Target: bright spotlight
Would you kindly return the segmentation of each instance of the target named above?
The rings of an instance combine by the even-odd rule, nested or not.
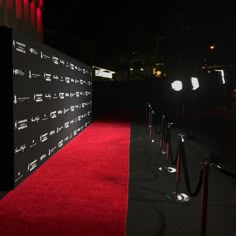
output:
[[[200,87],[199,83],[198,78],[194,77],[191,77],[192,89],[192,90],[196,90]]]
[[[173,81],[171,84],[172,89],[176,91],[181,91],[183,87],[182,81],[176,80],[177,81]]]

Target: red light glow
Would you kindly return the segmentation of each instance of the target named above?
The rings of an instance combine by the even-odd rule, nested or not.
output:
[[[44,2],[43,0],[38,0],[38,6],[41,10],[43,8]]]
[[[7,0],[6,3],[7,12],[10,13],[13,11],[13,0]]]
[[[36,9],[36,13],[37,27],[37,32],[40,33],[42,32],[42,15],[41,10],[39,7]]]
[[[29,22],[29,4],[28,0],[24,0],[23,2],[24,6],[24,22],[27,23]]]
[[[0,8],[4,7],[3,6],[3,0],[0,0]]]
[[[16,0],[15,5],[16,3],[16,17],[17,19],[21,19],[22,17],[22,1],[20,0]]]
[[[33,0],[30,5],[30,10],[31,20],[31,24],[34,29],[36,28],[36,19],[35,15],[36,17],[35,10],[35,4]]]
[[[212,50],[215,49],[215,45],[210,45],[210,49]]]

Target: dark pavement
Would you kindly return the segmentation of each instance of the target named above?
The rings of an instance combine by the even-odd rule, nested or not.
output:
[[[152,137],[155,142],[151,142],[148,131],[144,112],[133,114],[131,133],[130,162],[129,196],[128,201],[127,226],[127,236],[173,236],[178,235],[205,236],[219,236],[223,235],[232,236],[236,235],[236,181],[235,177],[236,169],[236,158],[234,150],[236,142],[234,138],[236,127],[235,116],[232,114],[219,112],[212,112],[193,114],[187,114],[179,119],[174,116],[168,120],[174,123],[171,129],[172,134],[171,137],[172,150],[174,158],[177,150],[177,133],[185,134],[184,141],[184,145],[186,156],[187,169],[191,190],[195,190],[199,181],[202,163],[206,163],[209,171],[206,175],[208,179],[204,177],[205,183],[200,185],[201,189],[196,196],[192,196],[188,191],[186,186],[183,165],[180,169],[180,178],[177,186],[176,177],[176,173],[163,172],[158,169],[160,167],[174,167],[170,160],[166,160],[166,155],[161,154],[160,149],[160,136],[157,131],[160,121],[159,117],[163,114],[154,113],[153,122]],[[189,201],[179,201],[168,198],[177,191],[178,185],[178,192],[185,194],[190,197]],[[206,205],[204,208],[202,197],[204,185],[207,189],[208,195],[204,194],[206,198]],[[206,215],[205,220],[201,215],[201,211]]]

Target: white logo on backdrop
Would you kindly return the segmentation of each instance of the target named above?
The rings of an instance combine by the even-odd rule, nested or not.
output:
[[[57,75],[53,75],[53,79],[57,81],[59,80],[59,76]]]
[[[63,141],[65,140],[62,140],[58,142],[58,148],[61,148],[63,145]]]
[[[33,139],[31,143],[30,148],[31,148],[37,145],[37,142]]]
[[[26,53],[26,44],[23,43],[19,41],[13,40],[13,46],[15,49],[17,51],[24,54]]]
[[[29,72],[29,77],[30,79],[35,78],[40,78],[41,76],[41,74],[33,73],[30,69]]]
[[[49,156],[55,151],[57,147],[56,146],[50,149],[49,147],[48,154]]]
[[[49,73],[44,73],[44,77],[45,81],[51,82],[52,78],[52,75]]]
[[[21,145],[15,148],[15,154],[16,154],[20,152],[24,152],[26,148],[26,145],[24,144]]]
[[[66,98],[65,97],[64,94],[64,92],[60,92],[59,94],[59,98],[62,99]]]
[[[39,55],[39,52],[34,48],[30,47],[29,50],[30,53],[35,55]]]
[[[18,130],[22,130],[27,128],[28,127],[27,122],[28,124],[28,119],[22,119],[24,120],[15,121],[15,129]]]
[[[36,158],[35,160],[29,163],[28,164],[28,169],[27,170],[31,172],[32,171],[36,168],[38,164],[37,165],[38,160]]]
[[[43,121],[48,120],[47,114],[44,114],[42,120],[45,120]]]
[[[17,97],[15,94],[14,97],[14,102],[13,100],[14,104],[18,104],[16,103],[21,102],[19,103],[24,102],[31,99],[29,98],[31,97]]]
[[[57,127],[57,133],[61,132],[64,127],[62,125],[61,127]]]
[[[50,111],[50,116],[53,120],[54,119],[57,117],[57,111],[53,111],[51,113]]]
[[[43,102],[43,94],[34,94],[34,101],[37,102]]]
[[[48,133],[44,133],[46,134],[40,135],[40,142],[44,142],[48,140]]]
[[[58,65],[59,63],[59,58],[55,56],[52,56],[53,63]]]
[[[44,94],[45,98],[48,98],[50,100],[52,96],[52,94],[51,93],[48,93]]]
[[[39,122],[40,118],[39,116],[34,116],[36,117],[32,117],[31,120],[32,123],[36,122],[37,124]]]
[[[57,132],[55,130],[51,130],[49,134],[51,136],[55,134]]]
[[[26,75],[25,74],[25,72],[21,69],[15,69],[17,68],[13,69],[13,75],[22,76]]]
[[[23,178],[23,174],[21,174],[20,170],[17,174],[17,179],[16,177],[15,182],[17,182],[21,179]]]
[[[41,51],[40,56],[41,59],[47,59],[45,60],[50,59],[50,56],[46,54]]]
[[[62,59],[60,59],[60,64],[65,65],[65,61]]]
[[[70,125],[69,122],[65,122],[64,125],[65,130],[67,127],[68,129]]]
[[[43,154],[41,155],[39,160],[42,161],[47,158],[47,154]]]

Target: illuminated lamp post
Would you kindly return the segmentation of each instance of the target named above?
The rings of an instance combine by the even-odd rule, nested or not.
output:
[[[215,48],[215,44],[212,44],[209,46],[210,50],[214,50]]]

